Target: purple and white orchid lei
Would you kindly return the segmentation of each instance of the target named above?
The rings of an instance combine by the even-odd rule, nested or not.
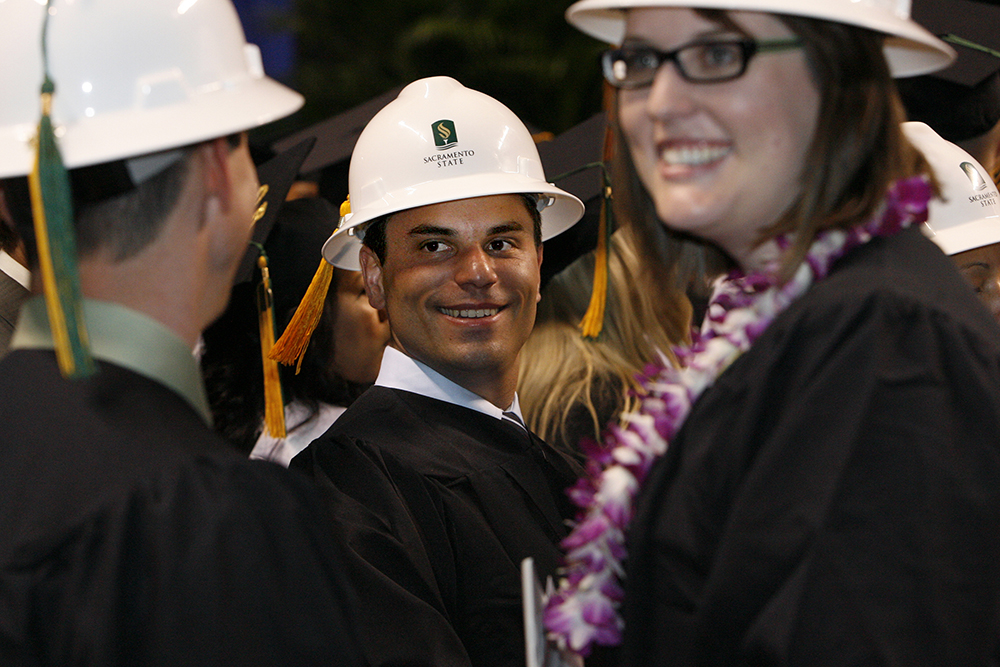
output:
[[[623,416],[623,426],[612,425],[604,432],[604,443],[582,443],[588,458],[586,476],[567,492],[581,510],[571,533],[562,543],[566,556],[559,587],[548,596],[544,618],[549,637],[559,648],[587,657],[594,644],[613,646],[621,642],[624,623],[618,612],[624,593],[625,531],[634,513],[634,501],[652,464],[663,455],[697,399],[735,359],[745,352],[780,312],[826,276],[835,260],[874,237],[891,235],[906,227],[925,221],[932,188],[924,177],[915,177],[898,181],[889,191],[882,211],[866,223],[850,230],[827,230],[819,233],[791,281],[779,286],[773,272],[732,273],[717,284],[701,332],[694,331],[692,344],[676,349],[679,369],[665,360],[645,370],[637,411]],[[788,246],[787,236],[777,238],[780,249]]]

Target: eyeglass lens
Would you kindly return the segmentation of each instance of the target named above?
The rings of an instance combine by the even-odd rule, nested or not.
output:
[[[748,62],[757,52],[784,50],[801,46],[801,40],[794,38],[758,42],[751,40],[735,40],[704,42],[689,44],[669,52],[664,52],[647,45],[628,45],[605,52],[603,59],[604,75],[611,84],[620,88],[636,88],[650,85],[660,67],[669,61],[673,61],[680,75],[688,81],[699,82],[718,82],[738,78],[745,72]]]
[[[682,77],[692,81],[714,81],[737,77],[744,71],[746,59],[745,50],[747,43],[737,41],[690,44],[670,52],[663,52],[646,45],[627,46],[607,52],[604,59],[606,77],[614,86],[630,88],[650,85],[660,65],[672,60]]]

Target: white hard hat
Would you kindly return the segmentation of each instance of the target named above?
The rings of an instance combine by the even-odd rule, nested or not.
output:
[[[985,169],[970,155],[960,147],[941,138],[932,128],[921,122],[905,122],[902,126],[907,137],[924,155],[932,167],[941,187],[941,197],[930,201],[927,221],[922,230],[948,255],[1000,242],[1000,193]]]
[[[551,238],[575,224],[584,214],[584,205],[578,198],[547,182],[535,143],[526,127],[507,107],[487,95],[467,88],[450,77],[433,77],[416,81],[405,87],[397,97],[372,118],[359,137],[352,154],[349,173],[351,214],[343,229],[352,229],[385,215],[425,205],[490,195],[523,193],[539,195],[543,239]],[[324,257],[333,262],[324,246]]]
[[[814,18],[863,27],[887,35],[884,51],[890,70],[895,77],[913,76],[939,70],[949,65],[957,56],[952,48],[910,19],[910,0],[580,0],[569,7],[566,13],[568,22],[586,34],[612,44],[620,44],[625,36],[625,10],[642,7],[674,7],[762,12]]]
[[[65,166],[74,168],[163,151],[246,130],[290,114],[302,105],[303,97],[264,75],[258,47],[247,44],[236,12],[230,0],[66,0],[52,3],[46,36],[49,73],[55,85],[52,116]],[[0,177],[23,176],[30,171],[34,155],[32,144],[40,114],[40,90],[43,79],[42,56],[42,25],[46,8],[41,0],[0,0],[0,87],[4,97],[0,109]]]

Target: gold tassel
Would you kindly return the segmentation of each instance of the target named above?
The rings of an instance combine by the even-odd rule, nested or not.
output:
[[[332,280],[334,266],[322,259],[307,290],[287,327],[277,342],[271,349],[268,357],[286,365],[296,364],[296,375],[300,371],[303,358],[309,342],[322,314],[327,294]],[[345,216],[351,213],[349,194],[339,209],[341,218],[338,228],[343,224]]]
[[[258,264],[261,271],[261,279],[257,293],[258,318],[263,371],[265,406],[265,429],[271,437],[283,439],[286,435],[286,426],[284,412],[284,403],[281,386],[278,364],[267,356],[275,342],[274,302],[266,254],[261,246]]]
[[[72,198],[69,177],[60,154],[51,118],[52,98],[55,86],[48,74],[46,36],[49,12],[45,11],[42,38],[44,79],[41,90],[41,114],[36,141],[36,156],[29,178],[29,184],[37,248],[49,321],[58,362],[62,375],[68,378],[83,378],[95,372],[95,365],[91,355],[83,310],[73,224]]]
[[[580,322],[579,327],[583,336],[590,339],[597,339],[602,331],[607,299],[608,283],[608,250],[610,239],[610,225],[608,220],[610,195],[610,186],[605,185],[605,194],[599,221],[597,245],[595,251],[595,261],[592,293],[588,308]]]
[[[610,160],[613,143],[613,135],[611,131],[611,119],[606,126],[603,153],[602,174],[604,183],[602,204],[599,221],[597,245],[595,251],[595,266],[591,299],[587,309],[579,325],[583,337],[590,339],[598,339],[603,328],[606,307],[609,277],[608,258],[611,235],[613,227],[612,188],[606,166]],[[607,97],[610,93],[606,90],[605,106],[610,109]]]
[[[270,350],[269,358],[286,365],[296,364],[296,375],[300,371],[302,360],[313,332],[319,322],[333,274],[333,266],[321,258],[320,264],[304,296],[287,327],[279,339]]]

